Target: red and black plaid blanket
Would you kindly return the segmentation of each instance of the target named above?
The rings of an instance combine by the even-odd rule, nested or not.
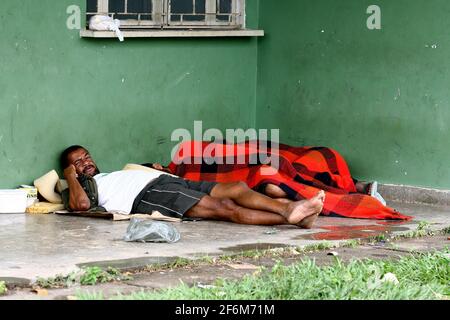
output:
[[[407,220],[412,217],[403,215],[391,208],[384,206],[377,200],[371,196],[357,193],[354,181],[344,158],[337,151],[323,147],[295,147],[283,144],[272,147],[264,142],[260,145],[258,141],[254,141],[237,144],[225,144],[214,142],[189,141],[181,143],[169,166],[170,170],[175,174],[186,179],[197,181],[233,182],[238,181],[245,181],[249,187],[256,190],[263,185],[271,183],[278,186],[287,193],[290,199],[299,200],[311,198],[321,189],[326,191],[326,198],[322,215],[354,218],[377,219],[394,219]],[[277,170],[272,169],[277,161]]]

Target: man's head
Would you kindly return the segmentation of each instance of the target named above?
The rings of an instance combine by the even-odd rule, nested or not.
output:
[[[94,161],[93,161],[89,152],[86,148],[78,145],[73,145],[63,151],[60,157],[60,164],[63,170],[73,164],[78,175],[83,174],[92,177],[99,173],[100,173],[98,168]]]

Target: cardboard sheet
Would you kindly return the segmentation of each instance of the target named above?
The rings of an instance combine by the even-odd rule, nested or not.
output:
[[[132,219],[130,218],[151,219],[160,221],[173,222],[179,222],[182,220],[178,218],[167,217],[156,211],[154,211],[151,215],[147,214],[129,214],[129,215],[118,212],[89,211],[81,212],[70,212],[66,210],[60,210],[55,212],[55,214],[62,215],[71,216],[86,217],[104,219],[116,221],[126,221]]]

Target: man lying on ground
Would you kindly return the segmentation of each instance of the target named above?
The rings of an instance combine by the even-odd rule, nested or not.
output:
[[[263,225],[272,225],[291,224],[310,229],[322,210],[325,198],[325,192],[321,191],[311,199],[298,201],[279,201],[252,190],[243,182],[225,183],[186,180],[163,171],[150,169],[150,171],[128,170],[109,173],[101,173],[87,149],[81,146],[71,146],[62,152],[60,160],[69,188],[63,196],[66,208],[75,211],[86,211],[98,206],[102,207],[109,211],[119,211],[127,213],[146,213],[150,214],[154,211],[158,211],[164,215],[179,218],[199,218],[234,222],[242,224]]]

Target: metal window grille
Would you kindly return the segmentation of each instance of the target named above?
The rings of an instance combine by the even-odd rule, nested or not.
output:
[[[245,28],[245,0],[87,0],[87,21],[89,21],[90,17],[97,14],[106,14],[121,21],[121,28],[176,28],[180,29],[203,28],[240,29]]]

